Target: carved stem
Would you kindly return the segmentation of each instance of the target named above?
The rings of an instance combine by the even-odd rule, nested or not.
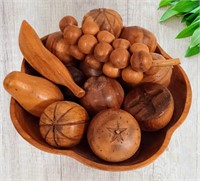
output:
[[[157,59],[159,60],[153,60],[152,68],[153,67],[155,67],[156,65],[156,67],[169,66],[177,65],[181,63],[179,58],[175,58],[173,59],[161,60]]]

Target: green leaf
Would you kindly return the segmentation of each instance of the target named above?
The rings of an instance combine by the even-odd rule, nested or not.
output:
[[[159,4],[159,8],[170,5],[171,1],[172,0],[161,0]]]
[[[188,13],[184,15],[181,21],[182,22],[186,22],[188,18],[192,15],[194,14]]]
[[[193,23],[198,22],[196,21],[200,20],[200,15],[198,15],[193,21]]]
[[[171,9],[173,8],[169,8],[162,16],[160,19],[160,22],[163,22],[172,17],[179,14],[180,13]]]
[[[199,19],[198,14],[193,14],[191,15],[195,15],[189,18],[189,16],[187,20],[186,18],[186,25],[189,26],[190,25]]]
[[[176,38],[183,38],[187,37],[192,36],[190,42],[190,46],[189,46],[185,55],[187,57],[200,53],[200,0],[160,0],[159,7],[160,8],[165,6],[169,6],[169,7],[165,12],[160,19],[160,22],[163,22],[175,16],[180,17],[182,18],[181,22],[185,22],[187,26],[178,34]]]
[[[190,44],[190,48],[194,47],[199,44],[200,44],[200,27],[196,29],[193,34],[191,38]]]
[[[200,3],[199,1],[199,6],[194,9],[191,11],[189,12],[192,13],[197,13],[195,12],[200,13]]]
[[[185,57],[189,57],[197,54],[200,53],[200,45],[197,45],[197,46],[190,48],[189,46],[186,52]]]
[[[159,8],[166,6],[173,5],[177,3],[177,1],[181,1],[179,0],[161,0],[159,4],[159,5],[158,9]]]
[[[172,10],[177,11],[181,13],[186,13],[191,11],[197,7],[199,6],[199,1],[187,1],[185,0],[183,1],[184,0],[180,1],[174,6],[173,6]]]
[[[190,14],[187,18],[186,16],[186,21],[190,22],[194,22],[193,21],[198,15],[198,13],[194,13]]]
[[[194,31],[198,28],[200,20],[197,20],[197,21],[193,23],[185,28],[178,34],[176,38],[184,38],[192,35]]]

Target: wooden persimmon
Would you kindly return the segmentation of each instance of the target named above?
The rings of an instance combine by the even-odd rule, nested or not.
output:
[[[141,139],[141,133],[140,128],[137,122],[133,116],[127,112],[123,110],[119,109],[107,109],[98,113],[92,120],[89,126],[87,134],[88,142],[91,148],[95,155],[102,159],[106,161],[113,162],[118,162],[123,161],[133,156],[137,151],[140,145]]]

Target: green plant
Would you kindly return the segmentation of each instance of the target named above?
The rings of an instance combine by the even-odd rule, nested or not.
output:
[[[163,22],[175,16],[178,16],[182,18],[181,22],[186,24],[186,27],[175,37],[179,39],[191,36],[190,42],[187,50],[185,54],[185,57],[187,57],[195,55],[199,53],[200,53],[200,1],[198,0],[161,0],[159,4],[159,8],[161,8],[165,6],[169,6],[169,7],[165,12],[160,19],[160,22]]]

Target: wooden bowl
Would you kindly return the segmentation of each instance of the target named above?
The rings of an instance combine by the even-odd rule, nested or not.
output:
[[[174,66],[173,70],[171,84],[170,82],[169,88],[174,98],[175,104],[175,110],[172,118],[168,125],[163,129],[159,131],[155,132],[142,132],[142,137],[141,146],[137,154],[125,161],[117,163],[110,163],[102,160],[95,156],[89,147],[86,137],[84,137],[80,144],[70,149],[63,150],[54,148],[46,143],[40,134],[39,129],[39,118],[33,116],[28,113],[11,97],[10,109],[10,113],[12,121],[16,129],[21,136],[27,141],[34,146],[44,151],[51,153],[65,155],[74,158],[80,162],[91,167],[104,170],[111,171],[124,171],[137,169],[145,166],[151,163],[162,154],[167,147],[173,133],[184,121],[189,111],[191,103],[191,89],[189,81],[183,69],[179,66]],[[25,73],[35,74],[34,70],[30,66],[25,60],[23,60],[22,67],[22,71],[27,72]],[[157,53],[158,52],[162,53],[162,49],[158,47]],[[46,37],[42,40],[45,41]]]

